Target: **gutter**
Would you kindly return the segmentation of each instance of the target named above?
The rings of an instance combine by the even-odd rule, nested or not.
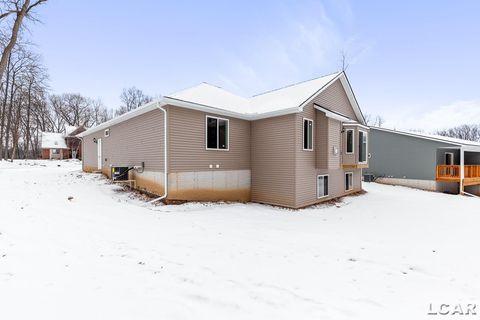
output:
[[[167,153],[168,149],[167,144],[168,141],[167,136],[167,111],[162,107],[166,104],[162,104],[159,102],[156,103],[156,108],[163,112],[164,116],[164,191],[163,195],[150,201],[149,202],[149,203],[153,203],[157,202],[166,198],[168,194],[168,169],[167,158],[168,160]]]

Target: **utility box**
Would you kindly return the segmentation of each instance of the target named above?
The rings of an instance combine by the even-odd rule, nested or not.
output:
[[[363,177],[363,181],[366,182],[374,182],[375,179],[373,174],[364,174]]]
[[[114,166],[112,167],[111,168],[111,172],[112,180],[115,181],[122,181],[129,180],[128,173],[129,169],[128,167],[124,167]]]

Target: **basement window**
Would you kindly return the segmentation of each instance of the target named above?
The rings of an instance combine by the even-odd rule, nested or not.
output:
[[[207,116],[206,119],[206,150],[229,150],[229,120],[215,117]]]
[[[304,118],[303,121],[303,150],[309,150],[309,151],[313,150],[313,120],[308,119]]]
[[[353,188],[353,173],[351,172],[346,172],[345,175],[345,191],[351,191]]]
[[[321,198],[326,197],[329,195],[329,187],[328,180],[329,176],[327,175],[318,175],[317,178],[317,198]]]
[[[346,154],[352,154],[354,151],[354,130],[352,129],[347,129],[346,132]]]

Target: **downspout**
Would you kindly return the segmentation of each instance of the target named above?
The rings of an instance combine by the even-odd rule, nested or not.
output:
[[[154,203],[158,201],[162,200],[166,198],[168,194],[168,176],[167,167],[168,169],[167,161],[168,157],[167,156],[167,149],[168,151],[167,144],[167,113],[166,111],[158,101],[157,104],[157,108],[163,112],[164,116],[164,191],[163,195],[148,202],[149,203]]]

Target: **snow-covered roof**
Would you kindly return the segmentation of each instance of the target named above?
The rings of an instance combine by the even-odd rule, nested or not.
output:
[[[166,97],[188,102],[194,103],[244,114],[260,114],[299,107],[307,100],[331,81],[340,75],[340,73],[333,74],[270,91],[247,98],[242,97],[229,92],[222,88],[206,83],[201,84],[166,96]]]
[[[467,140],[449,137],[432,134],[429,134],[421,132],[417,132],[403,131],[384,128],[374,127],[370,127],[370,129],[377,130],[394,133],[404,135],[435,141],[450,144],[461,147],[471,147],[480,150],[480,142],[478,142]]]
[[[160,106],[172,105],[186,108],[249,120],[255,120],[293,113],[301,112],[306,104],[337,80],[340,81],[353,108],[356,116],[361,124],[365,124],[364,118],[346,76],[344,72],[339,72],[288,86],[246,98],[239,96],[219,87],[206,83],[201,84],[163,97],[97,126],[77,135],[82,137],[150,111]]]
[[[44,149],[67,149],[67,146],[65,141],[65,137],[62,133],[42,132],[41,143],[41,148]]]
[[[77,127],[76,126],[72,126],[66,125],[65,128],[65,134],[68,136],[69,135],[77,129]]]

